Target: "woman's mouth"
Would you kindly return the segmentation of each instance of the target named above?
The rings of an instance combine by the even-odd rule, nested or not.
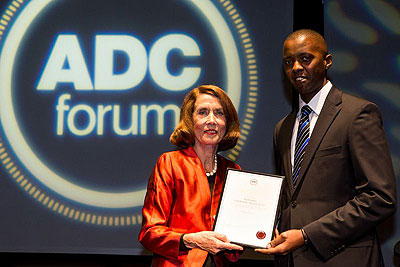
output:
[[[217,130],[205,130],[204,132],[209,135],[213,135],[217,134]]]

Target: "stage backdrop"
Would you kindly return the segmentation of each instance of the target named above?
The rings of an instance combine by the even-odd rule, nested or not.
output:
[[[337,0],[327,0],[325,4],[325,35],[330,51],[333,55],[333,65],[330,71],[330,77],[334,84],[343,90],[361,96],[378,104],[383,114],[384,126],[389,144],[396,175],[398,181],[400,175],[400,53],[400,1],[396,0],[359,0],[355,1]],[[385,263],[389,266],[398,265],[393,262],[393,246],[400,240],[399,211],[394,217],[384,222],[379,229],[383,242],[383,251],[385,258]],[[398,196],[400,194],[400,183],[398,182]]]
[[[281,50],[282,42],[292,28],[292,1],[162,0],[133,1],[129,0],[12,0],[1,2],[0,33],[0,213],[0,252],[49,252],[142,254],[143,250],[137,239],[141,221],[141,209],[148,179],[157,158],[163,152],[174,149],[167,139],[178,122],[180,105],[185,94],[192,88],[201,84],[216,84],[226,90],[238,110],[242,131],[238,145],[224,156],[238,162],[245,170],[273,172],[272,135],[274,124],[291,109],[290,95],[283,85]]]

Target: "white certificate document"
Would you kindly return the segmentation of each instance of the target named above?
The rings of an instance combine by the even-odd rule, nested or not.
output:
[[[222,195],[220,201],[217,215],[214,226],[214,231],[226,235],[231,242],[237,243],[245,246],[252,247],[266,248],[266,246],[273,236],[279,200],[284,177],[266,174],[255,173],[233,169],[228,169]]]

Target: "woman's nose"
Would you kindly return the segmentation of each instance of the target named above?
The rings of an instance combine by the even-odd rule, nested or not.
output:
[[[214,113],[211,112],[208,117],[207,122],[210,123],[216,123],[216,118],[214,114]]]

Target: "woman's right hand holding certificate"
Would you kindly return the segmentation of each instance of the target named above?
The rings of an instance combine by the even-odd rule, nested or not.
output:
[[[231,243],[225,235],[216,232],[210,231],[201,231],[201,232],[186,234],[183,237],[183,241],[186,247],[191,249],[194,248],[199,248],[208,252],[214,255],[224,250],[244,250],[241,246]]]

